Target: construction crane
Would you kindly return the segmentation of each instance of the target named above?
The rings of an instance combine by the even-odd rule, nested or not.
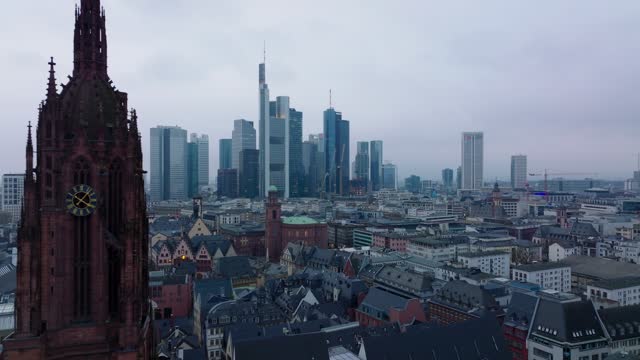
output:
[[[599,174],[595,173],[551,173],[547,171],[549,170],[545,168],[544,173],[530,173],[527,175],[534,177],[544,176],[544,189],[545,199],[548,200],[548,176],[596,176]]]

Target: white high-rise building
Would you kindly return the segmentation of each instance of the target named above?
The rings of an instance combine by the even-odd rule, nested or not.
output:
[[[188,174],[187,170],[188,162],[187,137],[187,131],[177,126],[159,126],[150,130],[151,134],[150,145],[150,193],[152,201],[173,200],[183,200],[187,198],[188,192]]]
[[[205,186],[209,186],[209,140],[208,135],[204,135],[191,134],[191,142],[197,144],[198,152],[198,183],[199,187]]]
[[[513,155],[511,158],[511,185],[512,189],[521,189],[526,187],[527,181],[527,155]]]
[[[254,123],[252,121],[248,121],[244,119],[239,119],[234,121],[234,128],[232,132],[232,168],[239,169],[240,163],[240,152],[243,150],[256,150],[256,131],[254,127]]]
[[[21,215],[22,205],[24,194],[24,188],[25,174],[6,174],[2,176],[2,209],[3,211],[11,214],[12,218],[12,222],[17,223],[20,221]]]
[[[481,189],[483,184],[483,132],[464,132],[462,135],[462,175],[462,189]]]

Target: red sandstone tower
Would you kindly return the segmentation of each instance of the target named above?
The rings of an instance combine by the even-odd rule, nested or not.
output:
[[[269,190],[265,206],[266,213],[265,224],[265,242],[266,246],[267,260],[273,262],[278,262],[282,254],[281,233],[282,224],[281,213],[281,205],[278,199],[278,189],[272,186]]]
[[[104,12],[98,0],[81,0],[81,7],[75,11],[74,64],[73,75],[58,94],[53,59],[50,64],[47,98],[40,106],[36,138],[35,168],[30,125],[26,150],[26,173],[23,218],[18,237],[18,269],[15,332],[4,341],[4,359],[149,359],[152,349],[149,311],[147,262],[148,256],[146,207],[143,183],[142,154],[135,110],[128,114],[127,94],[115,89],[107,73],[107,43]]]

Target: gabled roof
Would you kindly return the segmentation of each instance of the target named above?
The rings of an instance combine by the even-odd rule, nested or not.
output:
[[[512,355],[505,343],[501,329],[495,318],[485,317],[443,327],[429,325],[425,326],[420,325],[409,327],[410,331],[405,333],[368,337],[363,338],[363,346],[367,360],[418,360],[458,360],[477,359],[510,360]]]
[[[191,241],[192,250],[194,254],[200,249],[201,245],[205,246],[210,256],[214,256],[219,248],[223,255],[226,255],[232,245],[230,241],[219,235],[197,235],[192,238]]]
[[[403,270],[399,269],[394,266],[386,265],[377,273],[376,280],[380,281],[387,284],[397,285],[403,288],[407,288],[413,291],[420,292],[425,292],[432,291],[432,279],[424,274],[417,273],[412,271]]]
[[[605,337],[603,330],[595,309],[590,301],[577,301],[564,303],[550,299],[540,298],[533,325],[531,329],[531,333],[560,342],[575,343],[601,339]]]
[[[249,257],[243,256],[236,256],[232,257],[226,257],[218,259],[216,266],[216,272],[220,275],[224,277],[230,277],[228,278],[238,277],[255,276],[256,274],[255,269],[251,265]]]
[[[485,311],[483,310],[497,309],[498,305],[494,297],[486,290],[480,286],[473,285],[461,280],[453,280],[445,284],[430,301],[441,303],[468,311]]]
[[[277,337],[252,341],[241,342],[235,346],[235,358],[245,360],[283,359],[310,360],[329,360],[328,351],[326,341],[323,335],[319,333],[301,335]]]
[[[580,222],[576,222],[571,225],[570,234],[575,236],[582,237],[600,237],[600,235],[593,226],[593,225],[589,223]]]
[[[371,288],[359,307],[359,311],[363,309],[363,306],[367,306],[378,310],[384,313],[388,313],[388,309],[392,308],[401,310],[405,310],[410,300],[385,291],[378,288]]]

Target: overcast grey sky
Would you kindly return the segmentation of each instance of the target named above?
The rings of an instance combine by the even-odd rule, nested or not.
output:
[[[491,1],[369,0],[102,0],[107,13],[110,76],[118,88],[129,93],[130,105],[138,109],[143,134],[144,150],[148,152],[149,128],[159,124],[174,125],[210,136],[212,177],[218,164],[218,139],[230,137],[234,118],[245,118],[258,124],[258,64],[262,58],[263,40],[267,42],[267,79],[273,96],[290,95],[292,106],[304,112],[304,135],[322,132],[322,112],[328,105],[328,90],[333,89],[333,104],[351,124],[352,158],[356,141],[384,139],[385,159],[398,164],[401,177],[412,173],[439,180],[441,168],[456,168],[460,162],[460,132],[485,131],[485,179],[508,178],[511,154],[527,153],[531,172],[548,168],[556,172],[597,172],[602,177],[627,178],[636,167],[640,146],[640,0]],[[41,0],[37,1],[4,1],[0,15],[0,118],[3,125],[0,134],[0,172],[23,171],[26,123],[37,119],[37,105],[45,96],[48,56],[56,56],[58,84],[71,74],[74,0]]]

